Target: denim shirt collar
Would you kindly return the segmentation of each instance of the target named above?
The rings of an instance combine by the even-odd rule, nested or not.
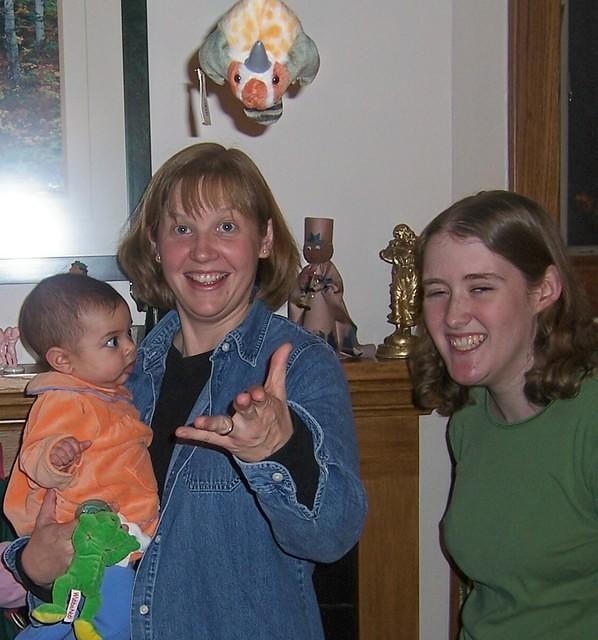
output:
[[[272,316],[271,312],[262,300],[254,298],[249,309],[248,313],[240,325],[225,335],[215,348],[212,358],[218,353],[228,351],[234,343],[239,357],[250,365],[255,366],[262,348]],[[176,334],[180,329],[180,319],[177,312],[173,310],[166,314],[160,321],[139,348],[139,355],[146,371],[163,361],[164,355],[168,350]]]

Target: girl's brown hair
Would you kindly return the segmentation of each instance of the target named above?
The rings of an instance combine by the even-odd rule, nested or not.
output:
[[[272,220],[273,244],[270,256],[259,260],[256,279],[257,297],[263,299],[271,309],[277,309],[287,300],[299,269],[299,254],[296,244],[270,189],[261,173],[252,160],[242,151],[211,143],[200,143],[181,150],[164,163],[151,179],[134,215],[130,228],[120,243],[118,258],[121,267],[131,281],[137,298],[148,304],[163,309],[174,308],[176,301],[164,278],[159,264],[155,259],[155,244],[160,220],[167,214],[176,190],[186,211],[196,211],[228,205],[254,220],[262,237],[266,234],[268,221]]]
[[[416,268],[421,277],[426,248],[431,238],[441,233],[448,233],[458,238],[478,238],[493,252],[503,257],[520,270],[530,287],[539,284],[550,265],[555,265],[560,275],[563,292],[557,301],[538,315],[533,367],[526,373],[525,395],[533,404],[544,405],[554,399],[572,397],[578,392],[582,379],[595,371],[598,364],[598,332],[585,294],[574,275],[557,226],[550,216],[535,202],[528,198],[512,192],[496,190],[481,192],[458,201],[431,221],[419,237],[416,246]],[[469,389],[454,382],[450,377],[442,359],[424,325],[410,360],[410,366],[416,402],[420,407],[435,408],[443,415],[449,415],[466,404],[469,397]]]

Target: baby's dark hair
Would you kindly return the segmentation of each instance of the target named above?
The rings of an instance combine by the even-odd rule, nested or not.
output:
[[[109,284],[85,275],[70,273],[52,275],[39,282],[26,298],[21,308],[19,320],[19,329],[21,338],[25,346],[31,349],[41,361],[46,361],[46,355],[50,347],[75,348],[83,333],[83,328],[79,320],[82,313],[96,309],[103,309],[113,311],[121,304],[127,304],[124,298]]]

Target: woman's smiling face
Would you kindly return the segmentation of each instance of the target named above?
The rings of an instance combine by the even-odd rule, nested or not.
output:
[[[520,270],[504,258],[488,249],[481,240],[473,237],[461,238],[442,232],[430,239],[424,253],[422,280],[424,321],[428,331],[446,365],[449,374],[456,383],[467,386],[482,385],[501,394],[512,388],[523,394],[524,376],[533,361],[533,347],[538,309],[538,289],[531,289]]]
[[[199,330],[209,329],[222,337],[241,322],[249,306],[258,266],[258,260],[269,255],[272,245],[272,230],[269,222],[265,237],[260,237],[257,224],[253,219],[225,205],[195,212],[185,211],[180,199],[175,193],[169,211],[161,218],[156,239],[156,247],[164,277],[175,296],[177,308],[183,325],[192,326]]]

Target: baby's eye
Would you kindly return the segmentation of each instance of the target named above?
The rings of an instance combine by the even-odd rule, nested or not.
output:
[[[106,345],[108,347],[114,348],[118,346],[118,338],[115,336],[113,336],[113,337],[107,340]]]
[[[220,224],[218,228],[225,233],[230,233],[236,229],[236,225],[232,222],[224,222]]]
[[[183,224],[179,224],[175,226],[174,231],[177,235],[185,235],[189,233],[190,233],[190,227],[187,225]]]

